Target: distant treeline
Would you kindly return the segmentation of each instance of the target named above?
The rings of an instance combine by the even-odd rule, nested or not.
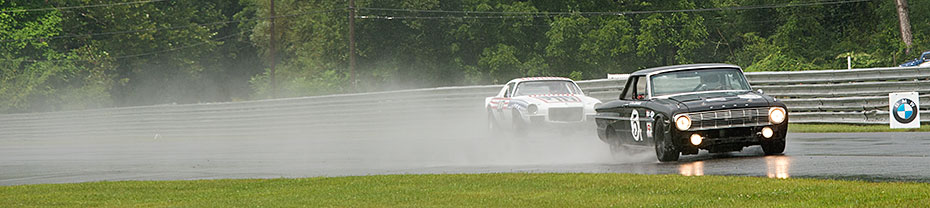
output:
[[[649,67],[686,63],[723,62],[739,65],[750,71],[838,69],[846,67],[846,57],[851,55],[854,68],[894,66],[930,47],[930,0],[908,1],[913,44],[911,53],[906,56],[894,0],[801,0],[785,1],[763,0],[678,0],[656,1],[634,0],[553,0],[531,1],[478,0],[441,1],[437,0],[356,0],[355,34],[357,65],[352,76],[349,69],[348,0],[275,0],[275,34],[270,33],[269,0],[116,0],[61,0],[27,1],[0,0],[0,113],[30,112],[176,103],[196,103],[262,99],[271,97],[270,62],[276,62],[277,97],[287,97],[441,86],[502,83],[519,76],[562,76],[577,79],[603,78],[608,73],[626,73]],[[271,35],[277,40],[275,61],[269,58]]]

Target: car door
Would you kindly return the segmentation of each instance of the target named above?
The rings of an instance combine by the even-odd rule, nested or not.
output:
[[[498,112],[501,119],[500,125],[506,127],[512,127],[513,121],[512,122],[513,109],[514,105],[511,105],[511,100],[516,82],[510,82],[505,85],[505,90],[502,97],[499,101],[499,105]]]
[[[631,80],[621,96],[621,105],[617,111],[619,119],[613,126],[621,143],[625,144],[646,145],[646,141],[652,141],[646,139],[651,135],[652,127],[651,120],[649,115],[652,111],[645,107],[649,100],[649,96],[647,92],[647,84],[645,76],[637,76],[635,77],[630,77]]]
[[[489,112],[499,126],[502,121],[502,103],[507,86],[505,85],[506,86],[502,86],[498,93],[494,96],[489,99],[487,107]]]

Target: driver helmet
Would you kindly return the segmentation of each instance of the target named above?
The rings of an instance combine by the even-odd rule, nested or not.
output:
[[[706,85],[708,89],[717,89],[722,88],[723,84],[722,83],[719,75],[715,74],[707,74],[701,76],[701,82]]]

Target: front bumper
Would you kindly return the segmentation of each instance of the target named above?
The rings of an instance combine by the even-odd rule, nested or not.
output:
[[[594,121],[594,118],[595,114],[586,114],[588,115],[584,115],[582,119],[578,121],[553,121],[549,119],[546,115],[539,115],[529,116],[529,122],[533,125],[569,125],[583,123],[590,123]]]
[[[696,154],[698,149],[705,149],[714,152],[738,151],[747,146],[758,145],[767,140],[771,140],[784,139],[787,132],[787,122],[779,125],[769,125],[748,127],[726,128],[691,131],[676,131],[673,137],[683,154]],[[692,145],[690,139],[693,134],[698,134],[704,138],[699,145]],[[772,128],[774,133],[771,138],[764,138],[761,132],[764,127],[768,127]]]
[[[592,130],[595,126],[594,121],[594,113],[589,115],[585,115],[583,119],[579,121],[563,122],[565,121],[549,121],[545,115],[530,116],[528,121],[531,128],[544,129],[578,129],[589,128],[589,126]]]

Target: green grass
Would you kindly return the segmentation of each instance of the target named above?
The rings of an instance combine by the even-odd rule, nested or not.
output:
[[[926,124],[922,124],[920,129],[892,129],[887,125],[864,125],[842,124],[789,124],[789,132],[806,133],[816,133],[839,132],[930,132],[930,125]]]
[[[453,206],[486,207],[636,207],[640,206],[765,207],[805,207],[838,206],[871,207],[930,206],[930,184],[893,182],[889,183],[808,179],[774,179],[754,177],[722,176],[705,176],[693,177],[672,175],[592,174],[543,174],[507,173],[501,174],[398,175],[285,179],[207,180],[185,181],[133,181],[11,186],[0,186],[0,207],[64,206],[69,207],[236,207],[246,206],[281,207],[305,206],[372,207],[393,206],[416,207]]]

